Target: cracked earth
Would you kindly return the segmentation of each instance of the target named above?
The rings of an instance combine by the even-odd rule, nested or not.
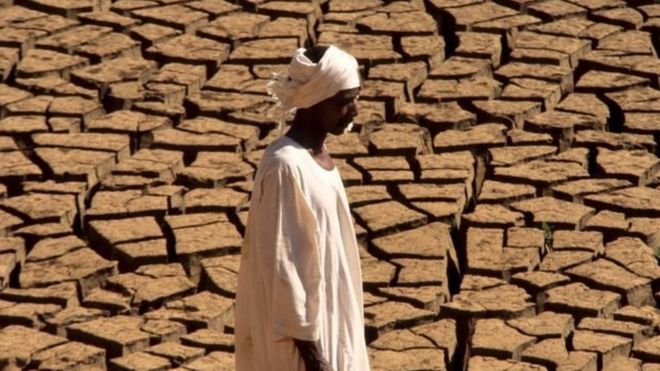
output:
[[[0,370],[233,370],[233,306],[253,174],[266,146],[283,132],[264,88],[272,71],[284,71],[293,50],[300,46],[334,43],[358,57],[364,79],[359,114],[352,132],[328,141],[345,182],[360,244],[365,294],[366,333],[373,370],[566,371],[660,371],[660,159],[660,5],[651,0],[316,0],[312,1],[208,0],[0,0]]]

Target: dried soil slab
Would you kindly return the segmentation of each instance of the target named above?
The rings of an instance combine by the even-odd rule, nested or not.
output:
[[[147,60],[139,58],[121,58],[114,60],[106,61],[96,65],[75,70],[72,74],[72,81],[87,87],[97,89],[104,95],[111,84],[126,81],[132,81],[145,82],[152,72],[156,71],[157,65],[154,61]]]
[[[35,354],[31,361],[33,366],[42,369],[63,369],[81,367],[97,367],[102,370],[105,366],[105,350],[97,347],[73,341],[61,344],[39,352]]]
[[[585,318],[578,324],[578,329],[582,330],[586,330],[620,336],[633,339],[634,345],[638,345],[642,341],[647,339],[652,332],[650,327],[635,323],[626,321],[621,321],[609,319],[597,318]]]
[[[255,147],[259,136],[259,129],[251,125],[239,124],[207,117],[200,117],[183,121],[176,127],[179,129],[188,132],[200,134],[223,134],[240,140],[244,151],[248,152]]]
[[[553,146],[506,146],[508,147],[493,148],[489,149],[490,159],[490,165],[495,166],[509,166],[528,161],[547,157],[556,153],[557,149]]]
[[[657,71],[660,66],[655,56],[649,54],[651,49],[647,49],[648,45],[645,45],[636,51],[615,50],[599,49],[592,51],[581,60],[587,68],[593,68],[608,69],[616,72],[625,73],[630,73],[651,79],[653,79],[654,84],[657,77]],[[624,41],[634,45],[639,43]]]
[[[549,272],[561,272],[577,265],[589,262],[593,259],[594,253],[590,251],[568,250],[562,250],[558,251],[551,251],[550,253],[546,254],[541,263],[540,269]]]
[[[368,155],[368,149],[362,140],[360,134],[356,133],[347,133],[340,136],[332,136],[327,138],[326,143],[329,152],[332,153],[333,157],[342,158],[350,158],[362,155]]]
[[[567,96],[555,107],[557,110],[582,114],[589,115],[599,119],[603,122],[603,128],[610,115],[610,110],[604,102],[594,94],[578,93],[572,93]]]
[[[596,354],[590,351],[570,351],[568,355],[568,359],[563,362],[559,365],[557,369],[558,371],[581,370],[598,370],[598,358]]]
[[[240,265],[240,255],[231,255],[205,259],[202,262],[202,270],[201,287],[217,294],[233,298],[235,297],[238,284],[238,273]]]
[[[204,88],[209,89],[207,90],[253,93],[258,94],[266,91],[263,85],[264,79],[257,79],[250,71],[250,67],[245,65],[223,64],[218,71],[209,81],[204,84]]]
[[[534,116],[541,112],[541,103],[530,101],[514,101],[494,99],[490,99],[486,101],[474,101],[472,104],[477,112],[478,117],[485,121],[502,122],[510,128],[522,128],[524,124],[525,120]]]
[[[55,336],[22,326],[11,325],[0,330],[0,361],[7,367],[11,367],[22,368],[27,366],[38,352],[42,351],[55,346],[66,343],[66,338]]]
[[[417,11],[396,13],[398,12],[387,13],[381,12],[368,16],[359,19],[356,25],[359,30],[365,30],[375,34],[415,35],[437,34],[437,28],[435,20],[428,13]]]
[[[597,153],[596,162],[602,172],[607,176],[628,180],[640,186],[646,185],[656,172],[660,171],[660,160],[655,155],[643,150],[624,150],[612,151],[605,148],[599,148]]]
[[[143,24],[132,27],[129,33],[131,37],[141,42],[144,50],[154,45],[171,39],[182,34],[181,32],[173,28],[163,26],[151,23],[145,23]]]
[[[31,49],[25,55],[18,64],[16,68],[16,73],[18,77],[27,78],[46,76],[59,76],[67,80],[71,72],[74,69],[84,66],[88,63],[87,59],[83,57],[64,54],[49,50],[39,49]]]
[[[409,124],[386,124],[383,129],[370,133],[369,138],[369,148],[371,153],[375,155],[403,155],[412,156],[431,152],[430,136],[426,130],[415,125]]]
[[[579,330],[574,332],[572,342],[573,348],[577,351],[589,351],[598,353],[598,360],[599,364],[606,368],[618,357],[628,357],[632,347],[632,340],[619,336]]]
[[[207,352],[220,351],[234,351],[234,339],[233,335],[207,329],[201,329],[181,337],[181,343],[188,346],[205,349]]]
[[[213,132],[203,133],[171,128],[172,129],[157,130],[150,133],[150,137],[147,141],[151,148],[160,148],[168,150],[182,150],[187,153],[194,154],[200,151],[215,151],[236,152],[241,146],[241,139],[223,133]]]
[[[157,310],[145,313],[144,318],[151,320],[169,320],[184,324],[188,329],[195,330],[205,328],[216,330],[224,330],[225,325],[233,315],[233,310],[234,300],[205,291],[200,293],[186,297],[182,299],[166,303],[165,307]]]
[[[492,317],[507,318],[515,318],[528,316],[534,314],[534,304],[529,301],[530,297],[523,289],[513,285],[504,284],[484,289],[474,290],[463,290],[458,294],[454,296],[450,302],[442,305],[441,310],[446,312],[449,316],[459,318],[488,318]]]
[[[516,329],[523,334],[535,337],[541,340],[546,339],[561,339],[562,342],[569,336],[574,329],[574,319],[568,314],[556,313],[549,311],[545,311],[531,317],[523,317],[509,320],[505,323],[510,327]]]
[[[183,203],[186,211],[191,212],[203,212],[214,211],[225,212],[239,209],[247,203],[248,195],[228,188],[208,189],[198,188],[185,193]]]
[[[92,242],[101,249],[106,250],[108,255],[112,255],[117,245],[132,242],[143,241],[162,237],[162,232],[154,217],[138,217],[136,218],[129,218],[114,220],[95,220],[89,222],[89,237]]]
[[[56,180],[65,181],[76,181],[85,182],[90,187],[96,184],[108,174],[115,162],[115,154],[107,152],[80,150],[76,149],[58,148],[37,148],[35,151],[37,155],[46,165]]]
[[[495,76],[501,79],[507,80],[515,78],[533,78],[561,84],[563,93],[570,93],[573,89],[573,74],[571,68],[544,64],[524,63],[516,62],[512,62],[499,67],[494,73]]]
[[[196,288],[195,284],[188,280],[182,267],[179,264],[163,265],[142,266],[134,273],[126,273],[114,276],[109,278],[105,288],[130,296],[130,305],[142,311],[152,309],[159,307],[165,303],[194,293]],[[164,276],[149,276],[147,269],[153,269],[174,268],[178,268],[178,270]]]
[[[637,148],[641,149],[645,149],[650,152],[655,152],[656,148],[656,144],[652,135],[625,133],[614,133],[605,131],[589,130],[579,130],[575,135],[574,144],[577,146],[583,146],[591,148],[605,147],[611,150],[617,150]]]
[[[658,266],[654,251],[651,247],[646,245],[640,240],[636,238],[626,237],[622,237],[607,244],[605,251],[605,257],[610,260],[615,262],[624,267],[628,270],[639,276],[651,279],[655,282],[660,278],[660,267]]]
[[[42,171],[21,152],[18,151],[2,152],[3,161],[0,165],[0,179],[7,180],[15,179],[28,180],[36,180],[42,175]],[[4,120],[0,121],[0,127],[7,121]]]
[[[274,20],[266,24],[260,28],[258,35],[259,38],[286,38],[293,37],[298,39],[299,45],[304,45],[309,39],[308,30],[310,26],[306,20],[302,19],[287,17],[279,17]]]
[[[80,25],[52,35],[39,39],[36,44],[38,48],[53,50],[64,53],[73,54],[78,47],[93,41],[109,34],[112,32],[112,28],[93,25]]]
[[[505,100],[522,101],[532,101],[541,103],[543,109],[548,110],[554,108],[561,98],[561,87],[559,84],[532,78],[511,78],[503,89],[500,97]]]
[[[377,350],[369,352],[370,362],[372,368],[380,370],[413,369],[436,370],[447,370],[444,360],[446,356],[442,350],[430,348],[412,348],[398,351],[388,350]]]
[[[131,11],[132,16],[143,21],[158,24],[163,26],[170,27],[181,30],[187,34],[192,34],[208,22],[208,14],[203,12],[194,10],[191,8],[180,5],[167,5],[169,6],[153,7]]]
[[[623,212],[628,216],[646,216],[655,217],[660,216],[660,190],[646,187],[634,187],[630,188],[625,188],[602,194],[589,195],[585,197],[585,204],[614,211]]]
[[[571,250],[583,250],[588,251],[596,255],[602,254],[604,249],[603,242],[603,237],[601,233],[597,232],[573,231],[563,231],[555,231],[552,236],[552,248],[554,251]]]
[[[658,103],[658,99],[660,99],[660,91],[650,87],[639,88],[624,90],[619,92],[607,93],[606,97],[612,100],[615,105],[623,111],[654,112],[660,110],[660,103]]]
[[[175,241],[175,248],[177,256],[182,262],[192,280],[198,282],[202,258],[224,255],[236,251],[241,244],[241,237],[234,225],[230,223],[225,214],[212,214],[203,214],[167,216],[166,221],[173,230]]]
[[[546,222],[554,226],[569,229],[581,229],[585,222],[587,217],[594,213],[593,208],[556,199],[551,197],[543,197],[533,199],[520,201],[512,204],[511,207],[515,210],[531,215],[532,219],[535,224]]]
[[[427,68],[426,64],[420,61],[413,62],[390,64],[380,64],[369,69],[369,78],[390,81],[396,81],[405,83],[407,97],[411,97],[414,96],[414,90],[421,85],[427,76]]]
[[[383,260],[379,260],[365,252],[361,250],[361,263],[363,279],[363,284],[367,287],[382,287],[389,286],[394,279],[396,271],[396,267],[393,265]]]
[[[556,367],[564,362],[568,359],[569,355],[566,349],[566,344],[564,339],[546,339],[530,346],[522,352],[522,360],[528,362],[542,365],[549,368],[556,369]]]
[[[182,85],[186,87],[186,92],[187,94],[200,92],[199,91],[206,80],[206,70],[204,66],[193,66],[177,63],[167,63],[160,70],[149,78],[149,82],[154,82],[168,84]]]
[[[542,366],[520,361],[510,360],[502,360],[491,357],[476,356],[469,359],[468,371],[479,371],[483,370],[500,371],[516,370],[525,371],[542,371],[547,369]]]
[[[495,98],[500,94],[500,83],[489,77],[476,77],[472,78],[453,80],[427,79],[423,84],[416,98],[421,102],[430,102],[466,101],[492,99]]]
[[[235,153],[225,152],[200,152],[197,156],[196,160],[189,166],[178,172],[179,179],[183,184],[192,188],[197,187],[206,187],[215,188],[224,187],[228,183],[238,181],[244,181],[250,178],[254,174],[254,169],[246,162],[242,160],[241,156]]]
[[[45,325],[43,319],[52,316],[62,309],[59,305],[44,303],[18,303],[11,301],[2,300],[2,309],[0,309],[0,321],[5,325],[21,325],[39,330],[44,328]]]
[[[481,204],[476,206],[473,212],[462,216],[465,225],[474,227],[489,228],[504,228],[514,226],[520,226],[524,224],[524,217],[522,213],[511,210],[501,205]]]
[[[586,229],[600,232],[604,234],[608,240],[613,238],[613,236],[618,236],[624,234],[628,229],[629,223],[625,218],[625,214],[604,210],[591,217],[587,223]]]
[[[427,322],[434,316],[433,312],[413,307],[411,304],[391,301],[377,304],[365,308],[365,321],[366,331],[376,332],[381,334],[392,330],[396,328],[408,327]]]
[[[500,65],[502,51],[501,40],[501,35],[490,34],[477,32],[456,32],[459,41],[459,45],[455,51],[456,55],[465,57],[486,59],[489,60],[491,65],[496,68]]]
[[[426,223],[427,217],[422,214],[407,207],[395,201],[384,202],[362,206],[354,209],[354,213],[362,225],[375,237],[399,230],[415,227]]]
[[[660,359],[660,336],[656,336],[652,338],[645,341],[638,345],[633,348],[633,356],[642,360],[646,362],[658,362]]]
[[[232,51],[229,60],[235,63],[249,64],[264,63],[285,63],[290,60],[290,51],[298,47],[298,38],[273,38],[269,39],[261,39],[243,42],[242,44]]]
[[[576,67],[579,59],[591,50],[591,45],[590,41],[577,38],[556,36],[527,31],[523,31],[516,36],[514,48],[526,48],[535,49],[542,45],[548,50],[559,52],[566,54],[570,61],[570,66]]]
[[[533,198],[536,194],[536,189],[531,185],[508,183],[491,180],[485,180],[482,186],[478,199],[480,203],[497,204],[502,204],[503,206],[507,206],[514,202],[524,199]]]
[[[237,114],[249,114],[253,110],[257,109],[257,106],[262,105],[267,102],[267,98],[263,95],[227,92],[220,92],[203,90],[198,94],[193,94],[187,97],[187,102],[195,112],[202,116],[217,117],[232,113]],[[273,126],[271,122],[266,126]]]
[[[349,203],[352,206],[360,206],[381,201],[386,201],[393,197],[389,194],[385,185],[357,185],[355,186],[346,187],[346,191]]]
[[[126,371],[139,370],[144,370],[144,369],[157,371],[170,369],[171,365],[167,358],[156,356],[142,351],[138,351],[130,354],[112,359],[109,362],[110,367],[116,370]]]
[[[470,5],[454,8],[445,9],[454,19],[458,31],[470,31],[474,24],[508,16],[513,16],[517,14],[515,10],[493,3],[482,3],[478,4]]]
[[[230,43],[247,39],[252,39],[257,37],[261,28],[265,26],[269,21],[270,17],[262,15],[244,12],[234,12],[221,16],[199,30],[198,34],[203,37]],[[239,43],[234,44],[239,46]]]
[[[577,82],[575,87],[578,92],[590,93],[603,92],[609,92],[622,90],[632,88],[648,86],[650,82],[647,78],[632,75],[614,72],[598,71],[593,70],[584,74]]]
[[[370,344],[370,347],[380,350],[401,352],[412,348],[419,348],[434,349],[435,347],[433,342],[429,339],[423,336],[418,335],[409,329],[404,329],[400,330],[396,330],[388,332],[379,337],[377,340]]]
[[[132,18],[123,16],[111,11],[96,11],[92,12],[81,13],[76,18],[83,23],[112,28],[116,31],[128,34],[129,29],[138,23],[138,21]]]
[[[118,110],[90,121],[86,126],[87,130],[93,132],[106,132],[116,134],[127,134],[131,136],[131,143],[133,148],[138,147],[143,139],[143,135],[153,130],[171,127],[171,123],[169,119],[162,117],[149,115],[139,112],[127,110]]]
[[[183,4],[190,8],[208,13],[212,17],[213,17],[241,9],[239,5],[234,4],[221,0],[220,1],[214,0],[200,0]]]
[[[147,348],[149,345],[150,334],[140,329],[144,321],[141,317],[117,316],[83,322],[70,325],[67,329],[67,335],[73,340],[88,344],[92,343],[105,349],[109,357],[116,357],[126,355],[139,350]]]
[[[62,223],[70,225],[72,224],[77,211],[75,197],[68,195],[52,195],[36,193],[12,197],[0,201],[0,205],[20,215],[32,223],[44,223],[53,222]]]
[[[367,63],[372,64],[394,62],[401,59],[401,55],[393,50],[392,41],[391,36],[353,34],[349,34],[332,32],[322,32],[319,36],[318,43],[323,44],[333,44],[345,50],[355,57],[361,63]]]
[[[489,61],[482,59],[460,57],[458,56],[454,56],[447,59],[428,72],[431,79],[442,79],[446,80],[455,79],[463,79],[480,77],[485,78],[492,77],[491,67]]]
[[[174,342],[163,342],[163,343],[153,346],[145,350],[144,352],[166,358],[174,365],[183,365],[200,358],[206,353],[204,349],[184,345]]]
[[[652,305],[655,303],[651,286],[651,280],[636,275],[630,272],[616,264],[605,259],[599,259],[595,261],[579,265],[566,271],[567,274],[576,280],[584,282],[592,287],[616,292],[622,295],[629,304],[637,306],[648,305]]]
[[[591,115],[553,110],[550,110],[539,114],[526,120],[524,127],[526,130],[539,133],[547,133],[552,135],[554,142],[559,145],[560,151],[568,149],[573,141],[574,131],[578,129],[593,129],[600,130],[604,128],[605,124],[605,119]]]
[[[428,129],[434,135],[441,131],[453,129],[456,130],[465,129],[472,126],[476,126],[476,115],[469,111],[464,110],[455,102],[447,102],[449,103],[426,104],[402,103],[398,110],[398,115],[407,121],[411,121],[420,125]]]
[[[377,238],[372,241],[373,245],[388,256],[394,258],[443,258],[447,256],[448,252],[452,252],[454,248],[447,225],[440,223],[431,223],[421,227],[398,233],[391,234],[383,237]],[[414,240],[414,244],[410,242]]]
[[[599,179],[583,179],[570,181],[557,185],[552,186],[551,189],[554,195],[559,198],[573,202],[582,203],[585,196],[592,194],[595,194],[632,186],[632,184],[626,180],[607,178],[601,178]]]
[[[83,296],[90,290],[102,283],[109,277],[117,273],[116,263],[105,260],[88,248],[82,248],[52,259],[42,261],[32,262],[28,261],[23,268],[20,274],[19,279],[21,286],[26,288],[35,287],[43,287],[64,282],[76,282],[79,286]]]
[[[36,134],[32,136],[34,143],[42,148],[47,148],[52,147],[64,149],[95,150],[114,154],[118,160],[125,158],[129,153],[129,142],[127,137],[122,135],[99,133],[71,133],[67,134],[55,133],[45,133],[41,134]]]
[[[575,318],[592,317],[607,318],[611,316],[613,312],[619,308],[621,296],[613,292],[591,289],[581,283],[571,283],[571,284],[554,288],[547,291],[544,303],[544,310],[550,310],[555,312],[572,314]]]
[[[627,130],[635,133],[646,134],[656,134],[658,130],[658,113],[624,113],[624,117],[625,123],[624,125]]]
[[[235,366],[234,354],[232,353],[221,351],[217,351],[211,353],[204,357],[185,365],[185,369],[190,370],[206,370],[210,369],[214,370],[227,371],[233,370]]]
[[[441,132],[434,137],[434,147],[440,151],[454,151],[478,148],[486,148],[506,145],[506,137],[504,133],[507,126],[491,123],[478,125],[464,130],[449,130]]]
[[[446,290],[447,284],[447,262],[443,259],[393,259],[392,262],[400,267],[396,279],[396,285],[413,287],[428,286],[439,286]]]
[[[89,292],[83,301],[83,306],[91,308],[96,308],[114,314],[129,314],[131,309],[131,299],[129,296],[99,288],[95,288]]]
[[[111,171],[115,175],[131,175],[157,179],[165,183],[172,183],[176,177],[176,175],[183,167],[183,154],[179,152],[155,149],[142,149],[129,158],[123,160]]]
[[[400,38],[403,55],[411,60],[418,60],[426,62],[431,69],[441,63],[445,59],[445,54],[444,50],[445,46],[445,42],[443,38],[437,35],[430,35],[426,36],[404,36]]]
[[[190,35],[181,35],[154,45],[147,49],[146,53],[162,63],[186,63],[196,65],[205,65],[207,69],[207,75],[215,72],[221,63],[228,59],[229,55],[229,45],[208,39]]]
[[[507,359],[520,360],[523,350],[536,342],[536,338],[522,334],[516,330],[506,325],[505,321],[498,319],[481,319],[476,322],[474,333],[471,342],[472,346],[471,350],[471,354],[482,356],[487,356],[498,357]]]

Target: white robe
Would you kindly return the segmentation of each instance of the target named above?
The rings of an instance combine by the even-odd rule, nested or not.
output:
[[[250,212],[243,246],[235,312],[236,370],[241,371],[306,371],[292,338],[319,342],[324,356],[334,371],[368,371],[369,366],[364,334],[362,283],[358,248],[344,187],[337,169],[329,171],[321,167],[307,150],[288,137],[283,136],[272,143],[267,149],[257,171],[250,207]]]

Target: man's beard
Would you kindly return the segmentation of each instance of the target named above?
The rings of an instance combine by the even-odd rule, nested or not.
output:
[[[343,132],[345,134],[349,133],[352,129],[354,124],[352,120],[346,127]]]

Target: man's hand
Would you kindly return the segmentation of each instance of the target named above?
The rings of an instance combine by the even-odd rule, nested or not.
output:
[[[322,353],[320,347],[316,342],[306,341],[294,339],[295,344],[300,353],[305,365],[306,371],[332,371],[330,364],[323,358]]]

